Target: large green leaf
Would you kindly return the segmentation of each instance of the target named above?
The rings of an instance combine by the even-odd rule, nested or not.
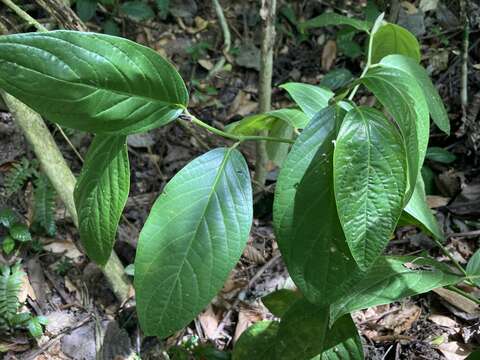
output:
[[[426,201],[425,188],[423,180],[419,175],[415,189],[410,200],[404,209],[404,214],[408,215],[407,217],[403,216],[403,221],[409,223],[420,226],[422,228],[439,240],[444,240],[444,235],[438,223]]]
[[[348,288],[348,284],[361,274],[348,248],[338,216],[335,204],[332,167],[335,133],[335,129],[331,129],[330,133],[322,137],[317,137],[317,142],[313,144],[300,137],[301,142],[295,144],[285,163],[278,180],[276,194],[278,198],[274,204],[274,217],[277,216],[276,220],[277,240],[284,259],[293,280],[307,299],[312,302],[322,305],[329,304],[341,295]],[[332,107],[321,112],[312,121],[322,122],[324,117],[328,117],[328,122],[335,122],[340,117],[335,114],[336,109]],[[306,156],[297,163],[292,164],[299,154],[306,153],[312,146],[318,150],[306,170],[302,168],[302,164],[311,160]],[[293,184],[294,190],[285,187],[285,183]],[[289,207],[288,211],[282,208],[280,201]],[[320,128],[318,133],[322,134],[325,129]],[[287,175],[291,178],[282,178]],[[293,169],[295,173],[289,173]]]
[[[332,331],[328,329],[329,325],[329,306],[321,307],[310,303],[304,299],[299,299],[289,308],[282,318],[278,331],[277,338],[276,355],[275,359],[280,360],[308,360],[317,355],[322,353],[325,345],[326,334]]]
[[[353,284],[347,293],[331,307],[331,320],[332,322],[344,315],[357,310],[378,305],[387,304],[409,296],[424,293],[436,288],[454,284],[462,281],[463,277],[454,273],[445,265],[428,258],[409,256],[400,256],[396,257],[381,257],[362,279]]]
[[[49,119],[63,126],[91,132],[124,134],[144,131],[167,124],[179,116],[188,102],[188,93],[181,78],[173,66],[153,50],[140,45],[126,39],[100,34],[69,31],[54,31],[43,33],[30,33],[14,35],[0,36],[0,87]]]
[[[390,55],[382,59],[381,63],[389,66],[396,67],[409,73],[415,78],[423,91],[432,119],[439,128],[447,134],[450,134],[450,124],[446,110],[442,100],[437,90],[430,79],[426,70],[413,59],[409,57],[400,55]]]
[[[408,166],[408,176],[407,195],[405,198],[405,203],[409,200],[415,186],[417,177],[419,173],[423,163],[428,143],[429,133],[429,122],[428,107],[423,94],[422,90],[413,76],[402,70],[382,64],[377,64],[368,70],[366,74],[361,80],[385,107],[397,123],[404,138],[406,146]]]
[[[450,152],[442,148],[438,147],[429,147],[427,150],[426,155],[426,159],[437,162],[445,164],[449,164],[455,161],[456,160],[456,156]]]
[[[327,106],[330,99],[334,94],[331,90],[319,86],[308,84],[291,82],[282,85],[279,87],[286,90],[292,98],[294,102],[298,105],[309,118],[311,118],[318,112]]]
[[[345,315],[336,321],[329,331],[325,340],[323,351],[319,360],[360,360],[364,359],[362,343],[356,327],[350,315]]]
[[[75,206],[78,214],[80,238],[88,256],[98,264],[104,265],[109,258],[114,245],[118,224],[128,196],[130,184],[130,170],[125,136],[96,135],[86,156],[84,165],[74,191]]]
[[[379,111],[369,107],[357,107],[347,113],[342,123],[336,142],[333,161],[335,197],[339,216],[349,248],[359,267],[364,270],[368,269],[382,252],[395,228],[402,211],[407,179],[407,171],[406,154],[403,139],[395,124],[391,122]]]
[[[144,333],[164,337],[184,327],[208,304],[221,288],[228,275],[240,257],[247,240],[252,221],[252,193],[248,167],[242,155],[235,149],[220,148],[211,151],[194,160],[179,172],[166,186],[161,196],[157,199],[141,232],[135,262],[135,282],[138,315]]]
[[[306,30],[311,28],[315,28],[336,25],[347,25],[352,27],[358,30],[369,32],[372,24],[369,22],[352,18],[331,12],[329,12],[300,23],[299,27],[303,30]]]
[[[278,166],[282,166],[282,165],[288,154],[290,148],[290,144],[286,143],[274,142],[271,141],[266,143],[266,149],[268,157],[272,162]],[[288,123],[281,121],[276,121],[271,128],[268,133],[269,136],[279,138],[290,139],[294,137],[294,130]]]
[[[385,57],[389,55],[396,54],[407,56],[411,58],[418,63],[420,62],[420,46],[415,36],[406,29],[398,25],[388,23],[384,23],[373,35],[373,39],[371,57],[372,64],[378,63]]]
[[[298,291],[291,290],[287,289],[281,289],[262,297],[262,301],[272,314],[278,317],[282,317],[290,306],[297,300],[302,297],[302,294]]]
[[[254,324],[244,331],[236,343],[233,352],[232,360],[243,360],[247,359],[252,360],[275,360],[276,339],[279,323],[274,321],[266,321],[261,321]]]

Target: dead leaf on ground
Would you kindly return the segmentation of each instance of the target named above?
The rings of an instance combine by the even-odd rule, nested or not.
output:
[[[243,91],[239,91],[236,96],[229,109],[228,116],[229,117],[236,114],[243,116],[248,115],[256,111],[258,107],[258,103],[250,100],[250,94]]]
[[[421,314],[421,308],[416,305],[412,304],[403,306],[398,312],[387,315],[382,322],[385,328],[389,329],[393,331],[394,335],[398,335],[410,329],[416,321],[417,321]]]
[[[432,209],[442,207],[447,205],[450,200],[450,198],[440,196],[432,195],[427,195],[427,202],[428,206]]]
[[[428,318],[430,321],[438,325],[443,327],[452,328],[452,329],[458,327],[458,323],[453,319],[447,316],[443,315],[435,314],[431,314]]]
[[[438,346],[439,351],[440,350],[447,360],[462,360],[467,358],[470,353],[470,352],[466,347],[465,345],[458,342],[446,342],[448,343],[443,343]]]
[[[323,49],[322,56],[321,64],[322,66],[322,70],[327,71],[332,67],[336,59],[337,51],[337,46],[335,41],[333,40],[328,40]]]
[[[480,315],[480,309],[479,305],[459,294],[453,291],[443,288],[433,289],[432,291],[438,294],[442,298],[449,303],[459,309],[469,314],[473,314]]]
[[[238,321],[235,329],[233,341],[235,343],[244,331],[253,324],[264,319],[266,315],[265,308],[261,306],[256,306],[251,304],[247,305],[243,304],[240,308],[238,316]]]
[[[49,244],[47,244],[43,246],[44,250],[49,251],[56,254],[62,254],[69,258],[73,260],[77,260],[81,257],[83,256],[83,255],[74,244],[70,241],[56,241]]]
[[[22,285],[18,294],[18,299],[21,304],[25,303],[28,297],[32,300],[36,300],[36,297],[35,292],[30,283],[29,278],[27,274],[25,274],[22,278]]]
[[[265,258],[260,250],[259,250],[253,245],[249,243],[245,248],[243,254],[244,257],[249,260],[255,263],[256,264],[264,264],[265,262]]]
[[[203,329],[204,333],[207,338],[211,340],[215,340],[215,336],[219,323],[220,319],[215,313],[213,309],[212,305],[209,305],[206,310],[199,315],[198,318]]]

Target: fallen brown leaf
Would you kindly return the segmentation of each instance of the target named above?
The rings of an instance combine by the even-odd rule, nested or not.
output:
[[[336,43],[334,40],[328,40],[325,45],[323,49],[321,62],[322,68],[324,71],[328,71],[333,65],[336,59],[337,52],[337,48]]]
[[[218,317],[215,313],[212,306],[210,304],[203,313],[199,314],[198,318],[203,329],[204,333],[207,338],[211,340],[215,340],[215,336],[219,323],[220,319]]]
[[[446,342],[448,343],[443,343],[438,346],[439,351],[440,350],[447,360],[462,360],[467,358],[470,353],[470,351],[464,346],[466,345],[456,342]]]

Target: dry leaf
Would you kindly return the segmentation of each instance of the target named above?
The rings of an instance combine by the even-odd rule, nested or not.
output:
[[[336,59],[337,48],[336,43],[334,40],[328,40],[323,49],[322,56],[321,64],[324,71],[326,71],[330,70]]]
[[[31,300],[36,300],[36,297],[35,292],[31,285],[29,280],[28,275],[25,274],[22,279],[22,285],[20,291],[18,295],[18,299],[21,304],[25,303],[28,296]]]
[[[415,305],[406,305],[401,309],[397,312],[390,314],[385,317],[383,321],[383,325],[388,329],[393,330],[394,335],[398,335],[410,329],[414,323],[418,319],[421,314],[421,308]]]
[[[401,1],[401,5],[404,9],[408,15],[412,15],[417,13],[418,11],[414,4],[411,3],[407,1],[403,1],[402,3]]]
[[[440,196],[432,195],[427,195],[427,202],[428,206],[432,209],[442,207],[447,205],[450,200],[450,198]]]
[[[251,244],[247,244],[247,245],[244,250],[243,255],[244,257],[253,262],[257,264],[264,264],[265,262],[265,258],[261,252]]]
[[[439,345],[438,348],[440,350],[447,360],[462,360],[467,358],[470,352],[465,346],[464,344],[461,344],[457,342],[448,342]]]
[[[449,317],[442,315],[433,314],[428,317],[429,318],[427,319],[436,324],[444,327],[453,328],[458,326],[457,322]]]
[[[83,255],[72,242],[68,241],[57,241],[49,244],[47,244],[43,246],[44,250],[46,250],[56,254],[63,254],[67,257],[73,260],[77,260],[79,258],[83,256]]]
[[[431,290],[436,293],[445,300],[452,305],[461,310],[469,314],[480,314],[480,310],[479,305],[459,294],[453,291],[446,289],[442,288],[437,289]]]
[[[213,308],[210,304],[206,310],[199,315],[198,318],[203,329],[204,333],[208,339],[213,340],[215,340],[215,334],[219,324],[219,320],[214,311],[213,312]]]
[[[254,323],[262,320],[265,318],[265,314],[264,310],[260,307],[249,305],[250,306],[243,305],[240,309],[238,317],[238,321],[235,330],[233,341],[235,343],[244,331]]]
[[[198,62],[204,69],[208,70],[208,71],[212,69],[214,65],[210,60],[206,59],[199,59]]]

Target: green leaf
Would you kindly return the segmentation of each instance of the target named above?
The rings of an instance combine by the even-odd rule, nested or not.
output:
[[[355,276],[361,274],[354,261],[347,246],[341,225],[338,218],[334,195],[332,166],[336,123],[340,121],[344,111],[332,106],[321,111],[314,117],[293,146],[281,170],[277,183],[274,204],[274,225],[280,250],[293,280],[307,299],[313,303],[329,304],[342,293]]]
[[[420,46],[415,36],[406,29],[398,25],[387,23],[381,26],[373,35],[373,39],[371,57],[372,64],[376,64],[385,57],[389,55],[396,54],[403,55],[412,58],[417,63],[419,63],[421,58],[420,53]]]
[[[328,333],[333,331],[328,329],[329,325],[329,306],[321,307],[314,305],[303,299],[299,299],[290,307],[284,315],[280,324],[276,341],[276,355],[275,359],[282,360],[308,360],[317,355],[322,353],[325,345],[325,340]]]
[[[328,333],[324,345],[324,349],[319,360],[360,360],[364,359],[362,343],[356,327],[350,315],[345,315],[336,321]]]
[[[8,228],[16,222],[17,222],[18,218],[16,214],[12,209],[8,208],[4,208],[0,210],[0,224]]]
[[[349,28],[344,28],[338,31],[336,41],[339,52],[352,59],[354,59],[363,54],[362,48],[354,38],[358,33],[357,29]]]
[[[472,280],[475,284],[475,285],[480,286],[480,250],[479,248],[469,260],[466,267],[466,271],[468,275],[473,277]]]
[[[434,193],[434,189],[436,188],[435,183],[435,174],[429,166],[423,165],[421,172],[422,180],[424,181],[425,189],[425,194],[430,195]]]
[[[32,240],[31,234],[28,227],[26,225],[19,223],[15,223],[10,227],[9,232],[10,236],[15,240],[22,242],[26,242]]]
[[[276,166],[282,166],[282,165],[288,154],[290,148],[290,144],[286,143],[274,142],[266,142],[266,149],[269,160],[273,162]],[[271,128],[268,133],[269,136],[273,137],[291,139],[294,135],[294,129],[287,123],[283,121],[276,121]]]
[[[371,27],[371,23],[353,18],[351,18],[331,12],[329,12],[313,18],[303,22],[299,25],[301,29],[306,30],[313,28],[323,27],[327,26],[338,25],[347,25],[362,31],[369,32]]]
[[[262,301],[272,314],[278,317],[282,317],[287,310],[294,302],[302,297],[301,293],[297,291],[286,289],[281,289],[262,297]]]
[[[80,238],[88,256],[98,264],[104,265],[109,259],[115,240],[118,224],[128,196],[130,184],[130,170],[125,136],[96,135],[90,146],[79,178],[74,191],[75,206],[78,214]]]
[[[156,5],[159,11],[160,17],[162,20],[166,19],[167,16],[169,12],[170,4],[170,0],[155,0]]]
[[[281,109],[279,110],[275,110],[262,114],[258,114],[246,117],[240,121],[234,122],[226,126],[225,130],[230,133],[238,135],[254,135],[259,133],[260,131],[272,129],[279,121],[284,122],[294,128],[304,128],[310,119],[306,116],[304,112],[297,109]]]
[[[247,240],[252,221],[252,193],[249,172],[245,160],[237,150],[221,148],[213,150],[194,160],[174,176],[166,186],[161,196],[157,199],[141,232],[135,262],[135,283],[139,321],[145,334],[158,336],[163,338],[184,327],[208,304],[221,288],[228,275],[240,257]]]
[[[76,7],[77,13],[81,20],[84,21],[89,21],[95,14],[97,5],[97,1],[95,0],[77,0],[76,3]]]
[[[120,9],[126,15],[137,21],[142,21],[152,19],[155,15],[153,11],[148,4],[142,1],[128,1],[121,4]]]
[[[121,31],[119,27],[116,22],[112,19],[107,19],[103,24],[103,32],[108,35],[117,36],[121,36]]]
[[[3,239],[2,244],[2,248],[5,254],[8,255],[14,250],[15,246],[15,241],[10,235],[6,235]]]
[[[396,67],[409,73],[414,77],[420,86],[424,94],[432,119],[439,128],[441,130],[447,134],[450,134],[450,124],[447,112],[440,96],[437,90],[433,84],[424,68],[415,61],[412,58],[400,55],[390,55],[382,59],[381,63],[389,66]]]
[[[329,99],[333,97],[333,92],[328,89],[309,84],[291,82],[281,85],[280,88],[285,89],[289,94],[293,100],[303,111],[310,119],[319,111],[328,106]]]
[[[477,350],[473,352],[465,359],[468,360],[480,360],[480,350]]]
[[[456,156],[448,151],[442,148],[438,147],[429,147],[427,150],[426,154],[426,158],[433,161],[446,164],[450,164],[456,160]]]
[[[424,230],[432,235],[439,240],[444,240],[444,235],[436,219],[432,213],[426,201],[425,189],[422,177],[418,177],[416,187],[410,200],[404,209],[404,214],[408,214],[408,217],[403,220],[419,226]],[[409,216],[412,219],[408,221]]]
[[[173,66],[153,50],[125,39],[101,34],[66,31],[54,31],[43,33],[30,33],[14,35],[0,36],[0,87],[49,119],[63,126],[96,133],[107,133],[126,134],[145,131],[167,124],[179,116],[188,102],[188,94],[183,81]]]
[[[356,281],[342,298],[333,304],[331,310],[331,321],[334,321],[344,315],[365,308],[394,302],[406,297],[415,295],[425,293],[433,289],[458,283],[463,280],[462,276],[455,274],[445,265],[428,258],[409,256],[401,256],[395,257],[381,257],[361,280]]]
[[[395,228],[402,211],[407,179],[406,154],[403,139],[395,124],[391,122],[379,111],[369,107],[358,107],[349,111],[346,115],[341,126],[336,142],[333,160],[335,195],[338,213],[349,248],[359,267],[363,270],[368,269],[383,251],[389,240]]]
[[[244,331],[236,343],[233,352],[232,360],[243,360],[247,359],[252,360],[275,360],[274,352],[277,345],[275,341],[279,326],[279,322],[263,320],[263,321],[257,322]]]
[[[429,123],[428,108],[422,91],[416,80],[408,73],[402,70],[382,64],[377,64],[368,70],[361,82],[365,84],[368,88],[384,106],[397,123],[403,136],[406,145],[408,168],[408,177],[407,194],[405,198],[405,203],[409,200],[415,186],[417,177],[423,163],[428,143],[429,135]]]
[[[43,334],[43,332],[42,325],[37,317],[32,317],[27,323],[27,328],[29,332],[32,337],[37,338],[41,337]]]
[[[39,223],[49,236],[54,236],[56,232],[55,217],[55,198],[56,192],[46,175],[42,174],[35,180],[34,199],[34,220]]]
[[[329,72],[321,79],[320,85],[330,89],[334,91],[341,88],[347,84],[354,79],[352,73],[347,69],[342,68],[340,69],[336,69]]]

